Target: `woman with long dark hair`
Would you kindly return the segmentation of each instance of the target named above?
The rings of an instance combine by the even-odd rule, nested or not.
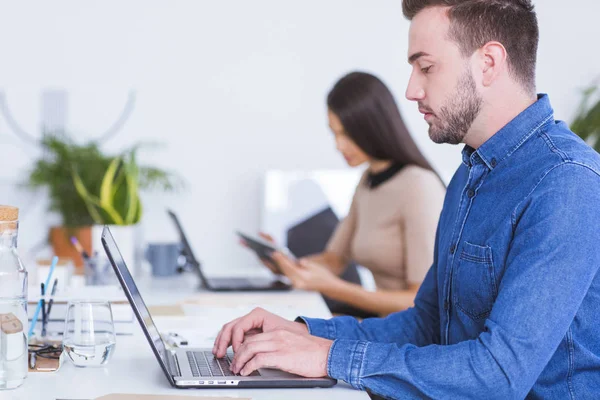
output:
[[[340,223],[323,253],[303,258],[296,263],[282,253],[275,253],[274,258],[281,269],[297,288],[317,291],[329,298],[343,302],[369,313],[384,315],[410,307],[418,289],[433,261],[435,232],[445,193],[445,186],[420,151],[407,130],[392,94],[382,81],[370,74],[362,72],[352,72],[339,80],[333,87],[327,97],[329,125],[334,135],[337,148],[351,167],[369,164],[356,189],[350,210],[346,218]],[[374,293],[367,291],[361,286],[338,278],[351,260],[372,271],[377,289]]]

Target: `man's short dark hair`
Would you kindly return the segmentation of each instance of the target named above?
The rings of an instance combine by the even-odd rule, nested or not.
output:
[[[531,0],[403,0],[402,6],[404,15],[407,19],[411,20],[423,9],[431,7],[448,7],[448,15],[451,23],[449,33],[450,38],[458,44],[463,56],[470,56],[476,50],[490,41],[500,42],[506,48],[509,68],[514,77],[521,83],[526,90],[535,93],[535,72],[539,32],[536,14]]]

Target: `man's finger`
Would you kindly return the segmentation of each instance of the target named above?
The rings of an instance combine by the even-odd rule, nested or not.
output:
[[[244,342],[239,348],[231,365],[232,371],[238,373],[246,364],[250,360],[258,354],[269,353],[278,350],[282,344],[274,340],[259,340],[261,341]]]
[[[245,334],[245,336],[244,343],[247,339],[248,338],[258,334],[262,333],[263,332],[259,329],[253,329],[249,331],[248,330]]]
[[[213,347],[213,354],[216,354],[216,352],[219,346],[221,337],[222,337],[224,331],[230,323],[237,321],[237,319],[234,320],[229,322],[222,326],[216,337]]]
[[[264,333],[260,333],[250,336],[246,337],[243,344],[246,344],[261,341],[267,341],[282,340],[289,332],[282,330],[276,330],[269,332]]]
[[[230,335],[230,331],[240,318],[238,318],[228,323],[223,326],[218,334],[213,347],[213,353],[219,357],[224,357],[226,350],[229,346]],[[221,349],[224,347],[224,350]]]
[[[274,352],[264,353],[260,353],[255,356],[247,362],[243,368],[238,372],[243,376],[247,376],[260,368],[268,368],[281,369],[279,362],[281,360],[281,356],[275,350]]]
[[[232,328],[231,333],[231,344],[235,353],[241,344],[244,340],[246,332],[256,329],[261,329],[263,321],[263,314],[261,310],[255,309],[251,313],[244,317]]]

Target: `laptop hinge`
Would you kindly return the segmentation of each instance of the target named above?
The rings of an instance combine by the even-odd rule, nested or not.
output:
[[[172,376],[176,377],[180,377],[182,375],[181,374],[177,358],[175,357],[171,351],[167,350],[166,352],[167,356],[169,372],[170,372]]]

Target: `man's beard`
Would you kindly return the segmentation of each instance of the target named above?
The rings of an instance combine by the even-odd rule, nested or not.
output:
[[[457,144],[461,143],[477,116],[479,115],[483,101],[477,92],[476,83],[468,67],[459,79],[454,93],[447,99],[446,104],[440,109],[439,116],[435,114],[429,129],[429,135],[432,141],[436,143],[442,143]]]

